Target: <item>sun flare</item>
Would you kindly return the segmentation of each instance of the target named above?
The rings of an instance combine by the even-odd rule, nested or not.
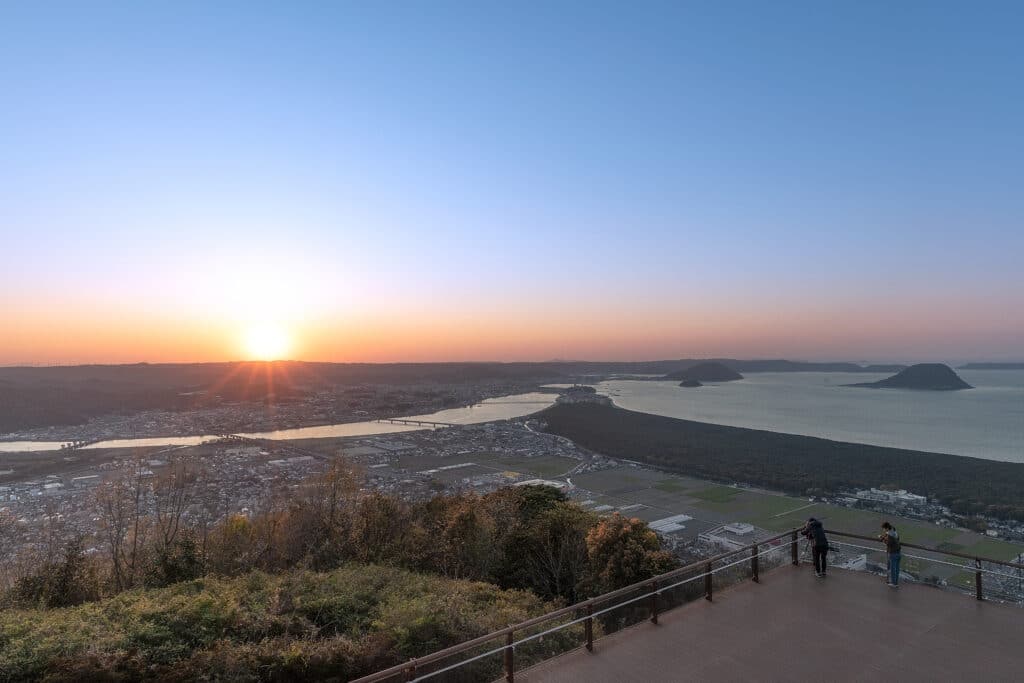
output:
[[[272,324],[262,324],[249,327],[245,333],[245,348],[251,359],[267,361],[285,359],[290,349],[290,341],[288,333],[280,326]]]

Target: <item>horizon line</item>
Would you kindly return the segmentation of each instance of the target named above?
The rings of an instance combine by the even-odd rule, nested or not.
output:
[[[695,361],[783,362],[821,364],[886,365],[908,365],[930,362],[946,362],[951,365],[974,363],[1009,364],[1024,364],[1024,360],[960,359],[955,361],[865,360],[814,360],[803,358],[777,357],[742,357],[709,356],[703,357],[657,358],[622,360],[558,359],[536,360],[434,360],[352,361],[285,359],[266,360],[260,359],[245,359],[186,361],[76,362],[66,363],[52,362],[0,364],[0,369],[103,367],[161,366],[253,364],[276,364],[377,365],[449,365],[453,364],[492,365],[613,364],[632,364]]]

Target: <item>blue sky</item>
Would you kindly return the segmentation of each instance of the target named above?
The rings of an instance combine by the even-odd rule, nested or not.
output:
[[[1021,267],[1024,163],[1024,7],[1018,3],[325,3],[155,3],[10,3],[0,10],[0,149],[0,220],[4,249],[0,299],[21,331],[19,344],[0,349],[0,362],[43,362],[84,357],[80,350],[32,344],[57,317],[84,310],[96,324],[139,317],[166,331],[199,326],[237,308],[236,282],[272,303],[265,315],[307,337],[305,356],[332,359],[603,357],[721,354],[875,358],[1024,356]],[[434,343],[376,354],[364,349],[396,329],[394,320],[416,321],[403,334],[440,338],[438,326],[488,320],[477,346]],[[231,355],[230,347],[205,346],[158,353],[181,359]],[[505,325],[539,331],[533,343],[499,344]],[[843,340],[819,332],[841,317],[845,328],[871,331]],[[363,352],[329,341],[358,326]],[[121,348],[84,353],[89,359],[128,360]],[[971,326],[937,344],[943,321]],[[574,334],[551,331],[561,320]]]

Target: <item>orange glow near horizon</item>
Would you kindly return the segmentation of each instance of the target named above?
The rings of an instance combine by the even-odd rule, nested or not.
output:
[[[936,360],[964,358],[963,349],[982,357],[987,346],[1010,345],[1016,337],[1015,322],[1006,318],[996,327],[982,306],[964,313],[953,331],[942,315],[926,316],[895,308],[881,312],[849,306],[840,314],[828,306],[766,311],[750,307],[708,305],[688,307],[677,301],[671,309],[586,306],[485,307],[480,306],[419,308],[407,304],[287,320],[287,305],[265,310],[266,318],[250,317],[250,321],[218,315],[108,307],[75,307],[58,314],[58,306],[9,307],[0,337],[0,365],[226,361],[285,359],[336,362],[538,361],[557,358],[588,360],[640,360],[693,357],[785,358],[819,360]]]
[[[262,323],[248,328],[245,332],[245,349],[251,359],[267,361],[287,359],[291,350],[290,335],[282,326],[270,323]]]

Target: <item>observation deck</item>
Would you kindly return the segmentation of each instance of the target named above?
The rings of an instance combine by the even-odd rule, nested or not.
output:
[[[1024,677],[1024,564],[902,543],[905,560],[953,565],[974,575],[974,594],[911,581],[890,589],[878,575],[830,567],[827,578],[818,578],[803,560],[797,529],[746,546],[736,548],[649,579],[522,622],[359,679],[356,683],[391,681],[488,681],[502,676],[507,683],[603,683],[701,681],[867,681],[872,680],[930,681],[961,680],[1018,681]],[[868,554],[879,552],[878,540],[830,529],[830,543]],[[1014,602],[1001,602],[1009,585]]]
[[[936,681],[953,680],[1020,681],[1024,673],[1024,610],[1018,607],[977,601],[965,595],[932,587],[906,583],[897,589],[888,588],[878,576],[856,571],[830,570],[827,579],[817,579],[810,567],[785,566],[762,575],[761,583],[744,582],[716,593],[713,602],[698,600],[662,614],[657,626],[645,622],[597,640],[593,653],[581,648],[516,673],[516,680],[527,683],[717,681]]]

